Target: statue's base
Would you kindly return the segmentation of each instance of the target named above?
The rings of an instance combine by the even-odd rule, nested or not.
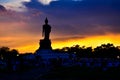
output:
[[[40,51],[42,49],[47,49],[52,50],[51,44],[51,40],[47,39],[43,39],[41,40],[40,41],[40,49],[39,47]]]

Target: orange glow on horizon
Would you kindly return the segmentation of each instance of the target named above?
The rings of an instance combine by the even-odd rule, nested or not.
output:
[[[83,46],[96,48],[94,47],[99,46],[102,44],[111,43],[115,45],[116,46],[120,46],[120,41],[119,43],[120,39],[120,35],[104,35],[102,36],[93,36],[81,39],[74,39],[76,40],[73,39],[62,42],[63,41],[59,42],[55,42],[57,43],[53,44],[54,48],[60,48],[68,46],[68,47],[71,46],[78,44],[78,45]]]
[[[92,36],[81,39],[72,39],[61,41],[54,41],[53,39],[52,43],[52,47],[53,49],[65,47],[70,47],[77,44],[81,46],[91,47],[95,48],[96,46],[100,46],[101,44],[112,43],[116,46],[120,46],[120,41],[119,43],[120,39],[120,35],[105,35],[101,36]],[[39,43],[35,42],[37,43],[34,43],[28,44],[24,46],[18,47],[15,48],[14,46],[14,48],[20,51],[20,53],[31,52],[35,52],[39,47]]]

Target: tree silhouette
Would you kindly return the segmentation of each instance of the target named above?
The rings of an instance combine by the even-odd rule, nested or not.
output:
[[[2,59],[6,60],[8,57],[8,56],[10,49],[7,47],[1,47],[0,50],[0,55]]]
[[[102,44],[102,45],[97,47],[94,49],[94,53],[96,57],[99,57],[106,58],[104,57],[109,58],[115,58],[120,55],[120,51],[118,47],[116,47],[112,44],[108,43],[109,44]]]
[[[16,49],[12,49],[10,52],[11,57],[16,57],[19,53]]]
[[[10,48],[8,47],[1,47],[0,50],[0,58],[4,60],[8,60],[7,61],[11,59],[14,59],[16,57],[18,57],[16,56],[20,53],[15,49],[10,50]]]
[[[80,47],[80,45],[75,45],[71,47],[64,47],[61,49],[57,49],[54,51],[61,52],[66,52],[70,54],[71,53],[76,54],[77,58],[83,58],[81,57],[92,58],[96,58],[94,57],[99,58],[117,58],[117,56],[120,56],[120,47],[119,46],[115,47],[113,44],[109,43],[105,44],[101,44],[101,46],[97,46],[96,48],[92,49],[92,47],[86,47],[84,46]]]

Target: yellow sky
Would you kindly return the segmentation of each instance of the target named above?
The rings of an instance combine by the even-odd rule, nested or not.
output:
[[[77,44],[81,46],[91,47],[92,45],[93,48],[97,46],[101,46],[99,45],[107,43],[112,43],[116,46],[120,46],[120,35],[116,35],[110,34],[109,35],[97,36],[91,36],[86,38],[78,39],[72,39],[61,41],[60,40],[58,41],[53,40],[52,43],[52,47],[53,49],[58,48],[66,47],[69,46],[67,47],[72,46]],[[35,41],[32,42],[28,44],[24,43],[27,45],[22,44],[24,45],[19,47],[13,47],[19,50],[19,52],[23,53],[26,52],[35,52],[35,50],[39,48],[39,41],[37,41],[33,42]]]

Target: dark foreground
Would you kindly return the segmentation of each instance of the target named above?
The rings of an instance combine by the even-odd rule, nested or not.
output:
[[[120,80],[120,68],[118,67],[112,67],[108,69],[106,69],[101,67],[91,68],[87,67],[83,66],[85,67],[75,66],[71,66],[73,67],[62,67],[56,68],[49,70],[43,68],[43,69],[38,68],[24,72],[20,72],[0,73],[0,80]]]
[[[24,72],[18,72],[20,73],[13,72],[11,73],[12,72],[6,73],[0,73],[0,80],[120,80],[120,67],[112,67],[108,69],[106,69],[101,67],[91,68],[87,67],[83,66],[85,67],[75,66],[71,66],[73,67],[61,67],[52,69],[49,71],[45,70],[47,69],[42,69],[38,68]]]
[[[62,66],[64,65],[56,65],[56,64],[49,66],[51,65],[48,65],[40,67],[41,66],[30,68],[26,67],[25,69],[22,69],[18,71],[13,71],[1,72],[0,70],[0,80],[120,80],[120,60],[118,59],[94,59],[82,58],[84,59],[80,59],[80,61],[70,61],[69,64]]]
[[[40,77],[35,80],[43,80],[41,79],[46,80],[120,80],[120,68],[115,68],[115,67],[107,69],[107,70],[103,68],[99,67],[100,68],[92,68],[94,69],[86,67],[72,66],[74,67],[69,67],[59,68],[51,72],[47,73],[47,74]]]

